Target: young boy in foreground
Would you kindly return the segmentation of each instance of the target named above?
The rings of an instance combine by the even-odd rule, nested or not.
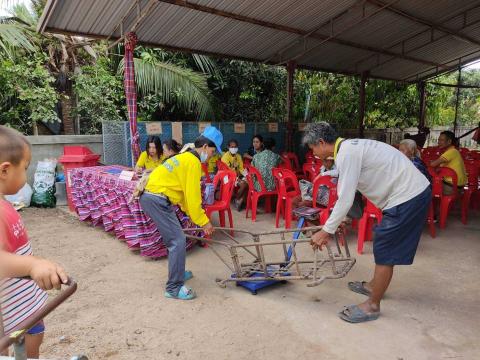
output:
[[[31,159],[30,143],[20,133],[0,125],[0,278],[5,278],[0,281],[0,319],[3,324],[0,333],[9,334],[16,329],[21,323],[29,318],[43,307],[47,299],[47,295],[45,291],[54,288],[60,288],[61,284],[67,282],[67,276],[61,267],[49,261],[33,257],[31,245],[20,217],[11,204],[3,196],[16,194],[26,183],[26,172]],[[25,337],[25,341],[28,358],[38,358],[45,328],[42,320],[28,331]],[[31,279],[20,278],[29,276]]]

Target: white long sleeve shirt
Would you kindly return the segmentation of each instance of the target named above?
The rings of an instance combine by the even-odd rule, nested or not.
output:
[[[347,214],[353,203],[356,190],[358,190],[380,209],[385,210],[401,204],[413,198],[423,192],[429,185],[428,180],[413,164],[406,156],[390,145],[377,141],[365,139],[353,139],[343,141],[336,155],[335,162],[339,176],[337,187],[338,199],[334,208],[323,229],[329,233],[334,233]]]

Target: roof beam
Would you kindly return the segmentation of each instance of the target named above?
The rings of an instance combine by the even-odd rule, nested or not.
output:
[[[400,80],[403,82],[411,82],[426,81],[435,77],[452,72],[458,70],[458,68],[475,61],[480,59],[480,49],[474,51],[459,58],[454,59],[443,63],[445,70],[439,71],[435,71],[435,73],[426,74],[432,71],[432,68],[425,70],[413,75],[408,76]],[[457,63],[453,65],[447,65],[452,63],[455,62]],[[420,74],[425,74],[427,75],[422,76]],[[474,54],[475,58],[471,58]]]
[[[413,35],[394,44],[390,48],[390,49],[400,45],[402,45],[402,53],[406,55],[412,52],[420,49],[427,45],[437,41],[441,40],[450,35],[451,34],[444,34],[436,38],[432,36],[428,42],[417,46],[405,52],[405,43],[413,39],[418,36],[427,32],[432,32],[432,27],[427,29]],[[455,18],[466,14],[470,11],[479,7],[480,5],[477,5],[461,13],[456,14],[444,20],[445,21],[449,21]],[[376,68],[394,60],[393,58],[382,62],[378,62],[375,66],[370,67],[366,70],[371,71]],[[355,68],[357,69],[361,63],[365,62],[373,56],[368,56],[360,60],[355,63]],[[460,30],[464,29],[464,28],[478,24],[480,20],[476,20],[468,24],[464,24]],[[446,68],[445,64],[440,64],[439,68]],[[431,66],[438,67],[433,65]]]
[[[451,35],[478,46],[480,46],[480,41],[477,40],[467,35],[460,33],[460,32],[446,27],[441,24],[434,22],[428,20],[414,15],[394,7],[388,7],[386,10],[394,13],[399,15],[412,21],[429,27]],[[377,6],[381,7],[386,6],[384,2],[377,0],[365,0],[368,2]]]
[[[306,36],[323,41],[327,40],[334,43],[354,48],[394,57],[431,66],[437,66],[441,67],[443,65],[437,63],[422,59],[407,55],[403,55],[399,53],[383,49],[365,45],[345,40],[341,40],[337,38],[332,39],[328,36],[315,33],[311,34],[307,31],[279,24],[277,24],[237,14],[220,10],[210,7],[194,3],[184,0],[157,0],[157,1],[182,7],[235,20],[252,24],[268,28],[302,36]]]

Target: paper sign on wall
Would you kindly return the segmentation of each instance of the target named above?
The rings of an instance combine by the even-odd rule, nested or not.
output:
[[[298,126],[298,130],[301,131],[305,131],[306,127],[307,127],[307,123],[299,123]]]
[[[146,129],[147,135],[158,135],[162,134],[162,124],[159,122],[148,122],[150,123],[146,123]]]
[[[131,181],[133,178],[135,173],[132,171],[123,170],[120,174],[119,179],[122,180]]]
[[[199,131],[200,135],[204,131],[206,127],[210,126],[212,124],[209,122],[200,122],[199,125]]]
[[[183,137],[182,122],[172,122],[172,139],[176,140],[179,144],[183,144]]]
[[[278,132],[278,123],[269,123],[268,126],[268,131],[274,133]]]
[[[245,124],[243,123],[234,123],[234,133],[238,133],[243,134],[245,133]]]

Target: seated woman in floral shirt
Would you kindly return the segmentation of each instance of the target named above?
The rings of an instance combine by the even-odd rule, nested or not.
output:
[[[275,183],[274,178],[272,174],[272,169],[278,166],[282,161],[280,156],[272,151],[272,150],[275,145],[275,140],[271,138],[264,140],[264,150],[258,153],[253,156],[252,164],[261,174],[267,190],[271,191],[275,189]],[[260,184],[254,178],[254,186],[257,191],[261,191]]]

